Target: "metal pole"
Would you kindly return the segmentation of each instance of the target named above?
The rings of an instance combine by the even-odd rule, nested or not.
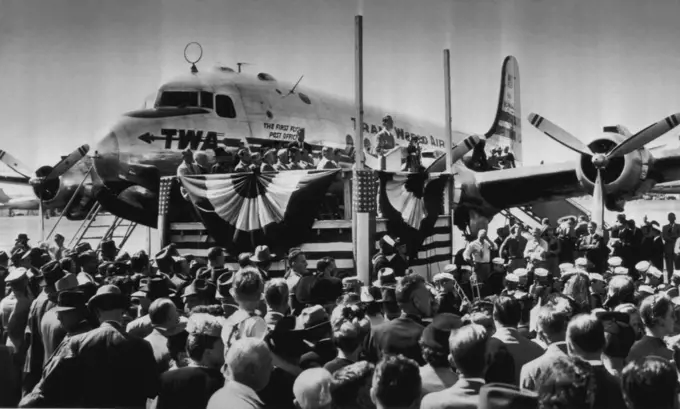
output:
[[[375,211],[376,207],[375,176],[372,170],[364,168],[363,115],[363,60],[362,15],[355,15],[355,93],[356,115],[355,142],[356,152],[355,164],[353,171],[353,204],[354,210],[353,225],[353,234],[355,250],[355,265],[358,277],[365,285],[369,285],[371,268],[371,254],[375,247],[375,241],[372,233],[375,229]]]
[[[447,192],[449,206],[450,224],[451,262],[454,262],[456,248],[455,247],[454,236],[455,231],[454,216],[454,182],[452,172],[452,148],[453,144],[452,125],[451,92],[450,65],[450,50],[446,48],[443,52],[445,103],[445,130],[446,134],[444,138],[445,143],[446,161],[446,170],[450,176]]]

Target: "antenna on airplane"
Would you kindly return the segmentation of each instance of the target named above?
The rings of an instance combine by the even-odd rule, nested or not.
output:
[[[237,62],[237,65],[238,73],[241,73],[242,71],[241,67],[245,65],[245,66],[252,65],[254,65],[253,64],[246,62]]]
[[[284,94],[283,98],[287,97],[287,96],[295,93],[295,90],[297,86],[298,86],[302,79],[303,79],[304,75],[303,74],[295,84],[291,90],[285,95]]]
[[[201,45],[197,42],[191,42],[185,47],[184,54],[185,60],[190,64],[192,64],[191,69],[192,74],[194,74],[198,73],[198,70],[195,64],[201,60],[203,54],[203,50]],[[199,53],[198,57],[193,60],[190,59],[187,53],[188,50],[191,45],[195,45],[199,48]]]

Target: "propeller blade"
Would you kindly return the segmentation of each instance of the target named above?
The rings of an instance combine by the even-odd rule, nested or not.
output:
[[[57,165],[55,165],[52,171],[46,178],[46,180],[57,178],[64,174],[87,154],[90,148],[89,145],[86,144],[81,146],[72,152],[65,158],[60,161]]]
[[[608,153],[607,157],[610,158],[622,156],[641,148],[646,144],[661,136],[671,130],[680,125],[680,113],[676,113],[661,120],[636,133],[616,146],[613,150]]]
[[[538,129],[557,142],[570,149],[582,155],[591,155],[590,150],[586,145],[573,135],[541,116],[533,113],[528,116],[528,118],[531,124]]]
[[[601,172],[598,168],[597,172],[597,176],[594,188],[593,195],[593,206],[592,210],[591,219],[593,222],[597,223],[597,231],[602,232],[603,225],[604,221],[604,184],[601,177]]]
[[[459,143],[453,147],[451,155],[451,163],[455,163],[459,160],[463,158],[468,152],[472,151],[475,147],[483,138],[478,135],[471,135],[463,140]]]
[[[32,173],[29,168],[22,163],[17,159],[7,152],[3,150],[0,150],[0,161],[6,165],[15,172],[28,179]]]

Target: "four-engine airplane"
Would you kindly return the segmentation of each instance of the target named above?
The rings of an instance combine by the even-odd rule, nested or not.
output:
[[[63,204],[68,192],[75,191],[76,184],[69,183],[68,172],[83,175],[92,163],[94,168],[83,197],[93,194],[105,209],[118,216],[156,228],[159,177],[175,175],[184,148],[212,153],[215,148],[222,147],[232,151],[242,146],[280,147],[297,138],[297,131],[304,128],[308,142],[316,150],[323,146],[338,148],[351,155],[355,120],[353,103],[282,82],[263,72],[255,76],[239,73],[224,66],[205,72],[196,70],[160,86],[154,107],[124,114],[105,137],[97,144],[91,163],[88,157],[76,165],[40,168],[35,178],[29,178],[24,167],[14,166],[24,183],[30,181],[44,204],[61,199]],[[503,209],[591,194],[596,196],[595,218],[600,221],[603,205],[612,210],[621,210],[625,201],[651,191],[656,184],[680,180],[680,149],[655,149],[653,154],[643,146],[680,124],[677,113],[633,135],[623,127],[607,128],[602,136],[587,145],[536,114],[529,117],[531,123],[552,138],[582,155],[580,161],[481,172],[472,170],[468,154],[479,140],[457,131],[453,132],[454,149],[449,156],[444,153],[444,127],[417,120],[408,116],[395,115],[394,140],[399,147],[406,147],[410,138],[417,138],[425,151],[433,153],[429,172],[444,172],[447,160],[453,161],[455,191],[453,205],[457,226],[474,234],[481,228],[486,228],[491,218]],[[509,146],[521,163],[521,116],[519,70],[515,58],[509,57],[504,60],[497,113],[493,126],[485,135],[487,146]],[[373,148],[385,110],[366,108],[363,129],[365,133],[364,148]],[[68,157],[75,158],[82,153],[82,147]]]

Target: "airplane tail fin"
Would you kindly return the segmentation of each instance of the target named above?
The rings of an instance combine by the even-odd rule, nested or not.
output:
[[[3,189],[0,188],[0,204],[9,202],[11,198],[5,193]]]
[[[496,147],[503,147],[509,146],[514,155],[516,161],[518,165],[522,163],[522,157],[521,108],[519,68],[517,60],[512,56],[507,56],[503,63],[502,74],[497,112],[494,122],[490,130],[485,134],[486,138],[487,151]]]

